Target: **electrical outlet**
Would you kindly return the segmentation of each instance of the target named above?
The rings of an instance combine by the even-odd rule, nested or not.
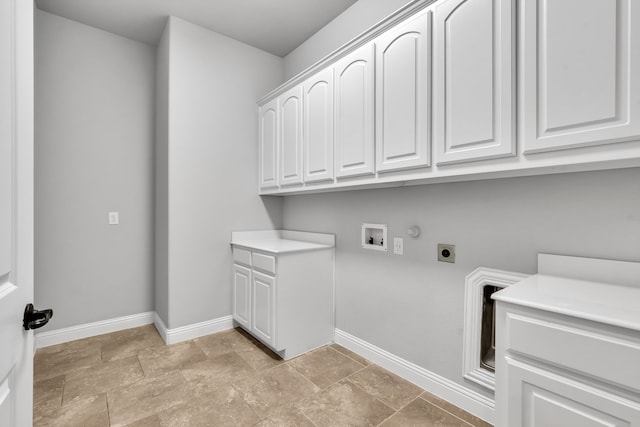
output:
[[[399,255],[403,255],[403,238],[398,237],[394,237],[394,254]]]
[[[117,212],[109,212],[108,219],[109,217],[109,225],[118,225],[119,223],[119,213]]]
[[[455,263],[455,245],[447,244],[442,244],[438,243],[438,261],[451,263]]]

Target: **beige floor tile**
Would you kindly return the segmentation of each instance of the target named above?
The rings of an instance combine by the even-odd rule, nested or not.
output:
[[[34,405],[44,402],[53,400],[61,404],[65,378],[64,374],[63,375],[40,381],[34,383],[34,390],[33,388],[34,396]]]
[[[238,355],[244,359],[254,370],[259,371],[271,368],[286,362],[265,346],[261,344],[258,344],[254,346],[244,349],[240,349],[237,351]]]
[[[189,386],[192,391],[194,398],[206,405],[212,407],[224,419],[232,419],[247,425],[255,424],[259,419],[251,407],[246,403],[241,394],[229,382],[225,383],[208,378],[200,378],[193,382],[188,381]]]
[[[371,362],[361,356],[342,346],[337,344],[331,344],[330,347],[349,357],[354,360],[361,364],[366,366],[370,364],[371,364]]]
[[[113,333],[109,338],[102,341],[101,344],[102,360],[106,362],[134,355],[146,349],[156,347],[165,346],[164,342],[153,325],[148,325],[140,327],[124,330]]]
[[[419,387],[376,365],[371,365],[366,368],[350,376],[348,380],[355,384],[397,411],[401,409],[421,394],[424,391]]]
[[[59,409],[54,413],[45,418],[34,416],[34,426],[69,427],[109,427],[109,419],[106,396],[104,393],[96,396],[92,396],[75,402]]]
[[[92,367],[74,371],[67,374],[65,379],[63,399],[63,406],[68,404],[76,400],[103,393],[113,389],[131,384],[142,379],[144,375],[136,356],[130,356],[123,359],[119,359]]]
[[[99,345],[80,346],[73,343],[68,343],[69,347],[64,344],[53,346],[38,350],[34,358],[34,380],[37,382],[62,375],[72,371],[98,365],[102,362],[101,358]]]
[[[138,358],[144,372],[145,376],[150,377],[181,368],[207,359],[207,357],[201,349],[192,341],[189,341],[160,347],[155,347],[143,350],[138,353]]]
[[[109,391],[107,395],[111,426],[123,426],[145,418],[173,407],[187,402],[193,398],[184,378],[178,370],[156,377],[145,379],[130,385]]]
[[[461,419],[477,427],[492,427],[492,425],[483,420],[480,419],[456,406],[426,391],[421,394],[421,398],[443,409]]]
[[[267,418],[256,424],[255,427],[315,427],[315,425],[298,409],[294,406],[288,406],[284,407],[281,407],[276,410]]]
[[[420,398],[417,398],[403,409],[395,414],[382,424],[381,427],[431,427],[435,426],[440,427],[470,427],[470,425],[464,421]]]
[[[258,341],[248,335],[243,331],[238,328],[218,333],[195,339],[194,341],[204,352],[208,357],[214,357],[234,351],[250,350],[258,344]]]
[[[292,360],[289,364],[319,387],[324,388],[364,368],[365,366],[339,352],[329,347],[323,347]]]
[[[319,388],[287,364],[284,364],[265,371],[254,377],[235,383],[234,386],[241,394],[243,398],[259,417],[266,418],[274,412],[278,407],[290,405],[303,398],[311,394],[318,392]]]
[[[260,419],[251,411],[247,413],[239,412],[230,412],[222,413],[218,411],[218,407],[205,399],[201,398],[171,408],[157,414],[163,427],[189,427],[196,426],[201,427],[216,426],[233,426],[242,427],[255,425]]]
[[[235,352],[227,353],[187,366],[182,369],[182,373],[185,379],[193,386],[197,386],[198,383],[216,383],[236,381],[245,378],[254,373],[253,369]]]
[[[344,380],[322,391],[303,400],[296,405],[313,423],[320,427],[327,426],[376,426],[393,414],[394,410],[350,382]]]
[[[126,425],[126,427],[162,427],[161,421],[158,415],[156,414],[155,414],[145,418]]]

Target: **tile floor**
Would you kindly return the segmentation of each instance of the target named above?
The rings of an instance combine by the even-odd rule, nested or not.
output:
[[[34,376],[34,426],[130,426],[141,427],[164,426],[435,426],[469,427],[490,425],[337,345],[326,346],[289,361],[284,362],[242,330],[236,329],[172,345],[166,347],[152,324],[41,349],[35,355]]]

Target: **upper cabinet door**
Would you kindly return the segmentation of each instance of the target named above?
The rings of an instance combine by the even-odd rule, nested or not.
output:
[[[523,88],[523,116],[525,153],[611,143],[638,138],[640,133],[640,10],[636,0],[567,0],[559,1],[537,0],[522,0],[519,5],[523,9],[522,32],[523,66],[522,70]]]
[[[430,166],[430,108],[431,54],[430,50],[431,42],[431,11],[421,12],[387,31],[376,40],[376,168],[378,172],[409,168]]]
[[[304,182],[310,182],[332,180],[334,176],[333,159],[333,140],[334,136],[333,121],[333,69],[329,67],[306,81],[304,85],[304,121],[303,125],[304,137]]]
[[[302,140],[303,136],[302,125],[303,95],[302,84],[293,88],[279,97],[280,129],[280,185],[302,184],[303,180],[303,159],[302,155],[303,145]]]
[[[259,184],[261,189],[272,188],[278,186],[278,158],[277,154],[278,146],[278,111],[277,98],[259,108],[259,124],[260,128],[259,141]]]
[[[335,80],[335,125],[336,177],[344,177],[374,174],[374,43],[369,43],[357,49],[334,64]]]
[[[438,164],[443,164],[516,155],[514,128],[514,69],[514,15],[513,0],[448,0],[436,7],[434,18],[434,141]]]

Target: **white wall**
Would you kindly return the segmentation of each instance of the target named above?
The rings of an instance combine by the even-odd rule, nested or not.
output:
[[[418,0],[359,0],[285,57],[285,72],[287,80],[294,76],[354,38],[406,4],[413,3]]]
[[[281,198],[260,198],[257,194],[257,114],[256,99],[283,82],[283,59],[172,16],[169,20],[168,149],[168,317],[165,323],[171,329],[231,314],[231,258],[230,241],[231,231],[240,230],[280,228],[281,224]]]
[[[47,328],[56,329],[153,310],[153,195],[154,49],[150,46],[41,11],[36,11],[35,118],[35,304],[41,308],[53,308],[54,316]],[[120,226],[108,226],[108,211],[120,211]]]
[[[285,197],[283,209],[283,228],[288,229],[332,233],[337,235],[336,267],[337,327],[436,373],[462,384],[462,335],[465,276],[479,266],[528,273],[536,273],[536,256],[539,252],[635,261],[640,259],[640,168],[622,170],[430,185],[425,186]],[[389,224],[388,239],[404,237],[404,256],[360,249],[360,224],[364,222]],[[436,243],[456,244],[456,264],[437,262]],[[417,239],[408,238],[406,228],[419,224],[423,234]]]

